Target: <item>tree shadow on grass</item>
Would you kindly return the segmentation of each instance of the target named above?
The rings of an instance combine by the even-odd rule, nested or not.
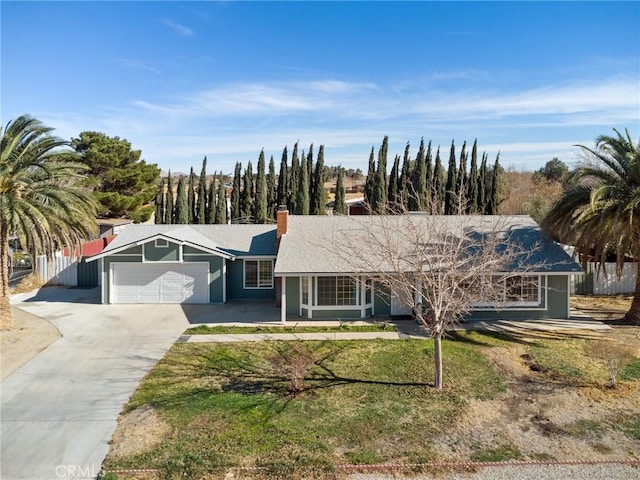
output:
[[[241,413],[258,408],[269,417],[281,414],[296,397],[288,387],[288,379],[274,371],[267,359],[268,355],[291,342],[263,342],[261,346],[262,351],[258,354],[254,345],[242,346],[236,345],[232,348],[219,347],[211,348],[211,344],[189,344],[189,348],[180,354],[167,356],[158,365],[155,370],[145,381],[142,390],[148,389],[154,392],[147,402],[160,409],[203,409],[208,404],[224,405],[227,411]],[[430,387],[432,383],[414,382],[398,382],[339,375],[331,365],[332,361],[353,347],[346,345],[337,346],[332,342],[327,341],[311,345],[316,357],[313,366],[304,377],[305,389],[298,394],[312,394],[321,390],[356,384],[396,387]],[[222,401],[219,395],[230,395]]]

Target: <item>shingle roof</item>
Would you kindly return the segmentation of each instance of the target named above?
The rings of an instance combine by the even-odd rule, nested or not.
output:
[[[366,236],[374,233],[378,235],[390,235],[394,241],[403,241],[400,233],[411,227],[417,232],[424,231],[424,241],[429,242],[429,232],[435,228],[456,232],[471,229],[475,232],[489,232],[497,228],[512,241],[521,246],[522,256],[514,261],[510,271],[529,270],[539,273],[568,272],[581,272],[580,266],[555,243],[549,240],[530,216],[440,216],[420,215],[387,216],[288,216],[288,233],[282,237],[275,268],[275,275],[311,274],[316,273],[352,273],[380,271],[394,271],[385,259],[367,259],[366,263],[345,257],[355,257],[360,253],[366,257],[368,245]],[[519,261],[526,266],[515,266]]]
[[[108,247],[102,252],[101,257],[108,254],[153,238],[159,235],[180,242],[185,242],[194,246],[200,246],[208,250],[221,250],[233,256],[274,256],[276,252],[276,225],[258,225],[244,224],[222,225],[153,225],[135,224],[124,229]]]

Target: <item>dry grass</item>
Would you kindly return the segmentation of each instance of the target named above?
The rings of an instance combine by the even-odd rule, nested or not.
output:
[[[633,296],[596,296],[576,295],[571,297],[571,307],[582,311],[586,314],[598,320],[614,320],[622,318],[630,308]]]
[[[11,291],[12,294],[27,293],[40,288],[43,286],[43,282],[33,275],[30,275],[23,278]]]

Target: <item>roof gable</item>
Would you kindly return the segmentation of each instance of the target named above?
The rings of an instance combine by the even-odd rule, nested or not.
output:
[[[145,244],[160,238],[171,242],[189,246],[217,256],[233,259],[237,256],[275,256],[276,252],[275,231],[275,225],[131,225],[121,232],[116,238],[101,254],[91,257],[86,261],[92,261],[127,249],[133,246]]]

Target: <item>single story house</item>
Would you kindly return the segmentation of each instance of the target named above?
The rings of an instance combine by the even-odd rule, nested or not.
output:
[[[350,319],[411,314],[411,310],[376,282],[376,271],[357,267],[355,262],[345,260],[344,242],[351,241],[351,248],[361,249],[362,258],[367,257],[367,244],[359,241],[359,235],[375,232],[374,225],[388,226],[390,230],[402,228],[403,222],[420,222],[420,216],[295,216],[279,210],[276,225],[233,224],[229,225],[131,225],[124,230],[99,254],[87,260],[99,262],[103,303],[223,303],[231,301],[271,300],[281,307],[282,321],[300,319]],[[532,268],[515,261],[512,272],[518,272],[521,267],[528,284],[518,299],[500,306],[479,305],[471,316],[481,318],[569,318],[569,289],[571,275],[583,273],[580,266],[558,245],[548,240],[529,216],[428,216],[428,222],[436,222],[454,230],[464,222],[466,228],[482,229],[497,224],[519,242]],[[386,268],[381,261],[379,269]]]

